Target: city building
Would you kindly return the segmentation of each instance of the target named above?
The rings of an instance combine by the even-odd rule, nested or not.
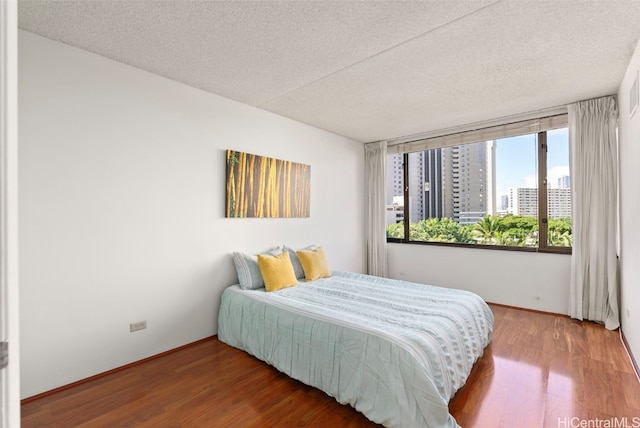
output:
[[[500,210],[503,211],[507,211],[509,207],[509,195],[501,195],[501,206]]]
[[[486,215],[495,211],[495,175],[494,168],[495,158],[494,141],[489,141],[450,147],[442,149],[443,182],[443,216],[450,218],[461,224],[473,224]]]
[[[537,217],[538,209],[538,188],[511,188],[509,191],[509,207],[508,212],[515,215],[528,216],[532,216]]]
[[[388,156],[387,161],[386,186],[386,205],[392,205],[393,203],[394,197],[403,195],[403,154],[395,154],[397,155]]]
[[[553,188],[548,190],[548,216],[555,219],[562,218],[572,218],[571,188]],[[562,177],[569,179],[568,175],[567,177]]]
[[[436,149],[428,151],[422,152],[423,170],[424,193],[423,218],[443,218],[443,192],[442,179],[443,175],[442,160],[442,149]]]
[[[417,222],[423,219],[449,217],[462,224],[474,224],[486,215],[496,213],[495,182],[495,145],[493,141],[489,141],[412,153],[408,154],[409,170],[409,217],[411,222]],[[387,210],[391,207],[395,198],[403,196],[403,155],[393,155],[388,157],[387,168]]]
[[[425,218],[424,211],[424,185],[425,177],[423,159],[426,152],[418,152],[409,154],[409,217],[411,222],[417,222]],[[402,200],[404,193],[403,158],[403,154],[398,154],[387,157],[387,165],[386,202],[387,207],[394,204],[394,201]],[[403,207],[405,202],[400,202]]]
[[[404,202],[402,196],[394,196],[391,204],[386,204],[386,224],[388,225],[402,222],[404,219]]]
[[[570,176],[563,176],[558,179],[558,188],[565,189],[571,188],[570,187]]]
[[[538,217],[538,188],[511,188],[509,196],[509,207],[508,212],[515,215]],[[552,188],[547,190],[548,198],[548,217],[554,219],[571,217],[571,192],[569,188]]]

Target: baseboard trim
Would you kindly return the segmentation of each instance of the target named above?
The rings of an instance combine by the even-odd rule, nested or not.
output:
[[[34,401],[83,384],[112,374],[144,363],[167,355],[199,344],[211,340],[217,336],[213,335],[181,346],[131,363],[82,379],[69,384],[58,387],[51,390],[40,393],[30,397],[25,398],[21,400],[21,405]]]
[[[520,307],[516,306],[502,304],[498,303],[490,302],[486,302],[487,304],[502,307],[511,309],[515,309],[529,312],[541,314],[554,316],[565,317],[570,317],[566,314],[564,314],[552,312],[533,309]]]
[[[630,347],[622,329],[621,327],[620,329],[620,335],[622,339],[623,346],[624,346],[630,359],[632,365],[635,371],[636,376],[640,381],[640,368]]]

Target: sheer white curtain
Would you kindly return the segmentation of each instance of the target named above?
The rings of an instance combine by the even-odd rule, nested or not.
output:
[[[386,206],[385,201],[386,179],[387,142],[383,141],[365,144],[365,237],[367,264],[367,274],[388,277],[387,264],[386,227]]]
[[[569,124],[573,227],[573,245],[571,265],[570,304],[570,316],[581,320],[586,319],[604,323],[606,328],[612,330],[619,327],[617,254],[616,255],[617,227],[617,140],[616,131],[618,115],[616,99],[612,96],[575,103],[568,106],[569,116]]]

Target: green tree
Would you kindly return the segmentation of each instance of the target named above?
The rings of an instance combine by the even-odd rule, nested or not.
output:
[[[409,224],[409,236],[411,241],[465,243],[475,243],[489,245],[520,246],[534,247],[538,245],[538,221],[536,217],[509,215],[502,217],[487,215],[473,226],[463,226],[449,218],[432,218]],[[549,219],[548,238],[549,246],[572,246],[572,225],[570,217],[560,219]],[[387,237],[404,239],[404,222],[387,226]]]
[[[500,231],[496,233],[495,240],[495,245],[512,246],[524,246],[531,234],[524,232],[515,232],[512,230],[510,231]]]
[[[501,222],[503,233],[509,237],[508,243],[503,244],[505,245],[524,246],[537,246],[538,240],[538,221],[536,217],[530,216],[525,216],[508,214],[501,219]]]
[[[548,245],[553,246],[572,247],[572,238],[571,231],[567,231],[561,232],[557,230],[550,230],[548,236]]]
[[[536,217],[515,215],[509,214],[501,218],[501,223],[504,231],[508,231],[508,230],[532,232],[538,230],[538,221]]]
[[[470,230],[449,218],[429,218],[416,223],[410,223],[410,239],[418,241],[437,242],[465,243],[469,243],[473,242],[472,236]]]
[[[572,222],[570,218],[561,218],[559,219],[549,219],[548,228],[550,232],[554,231],[562,234],[568,232],[571,236],[572,228]]]
[[[449,218],[429,218],[416,223],[412,222],[409,223],[409,239],[412,241],[435,242],[472,243],[473,239],[470,229],[461,225]],[[395,224],[387,225],[387,237],[404,239],[404,222]]]
[[[400,239],[404,238],[404,224],[405,223],[401,222],[399,223],[391,224],[387,225],[386,229],[387,237],[390,238],[396,238]]]
[[[493,245],[497,243],[498,239],[499,234],[501,240],[503,227],[501,224],[500,217],[489,215],[487,215],[479,221],[473,226],[473,234],[477,242],[481,244]]]
[[[549,219],[548,226],[548,245],[553,246],[572,247],[572,223],[570,218],[561,218],[559,219]]]

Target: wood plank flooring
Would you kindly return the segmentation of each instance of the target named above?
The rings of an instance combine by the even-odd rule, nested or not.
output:
[[[462,427],[571,427],[571,418],[577,418],[573,426],[581,421],[608,420],[627,417],[628,426],[633,426],[633,418],[640,416],[640,387],[617,331],[612,332],[595,323],[574,321],[566,317],[543,314],[491,305],[495,318],[493,339],[483,356],[475,365],[466,385],[459,391],[450,403],[450,411]],[[639,418],[635,426],[640,426]]]
[[[192,346],[44,397],[22,404],[22,427],[303,427],[378,427],[349,406],[343,406],[322,392],[294,380],[243,352],[230,347],[213,338]],[[499,428],[569,427],[573,421],[627,419],[628,426],[640,426],[640,387],[618,335],[590,322],[581,323],[565,317],[491,305],[496,319],[492,342],[474,367],[467,383],[450,402],[450,412],[462,427]]]

